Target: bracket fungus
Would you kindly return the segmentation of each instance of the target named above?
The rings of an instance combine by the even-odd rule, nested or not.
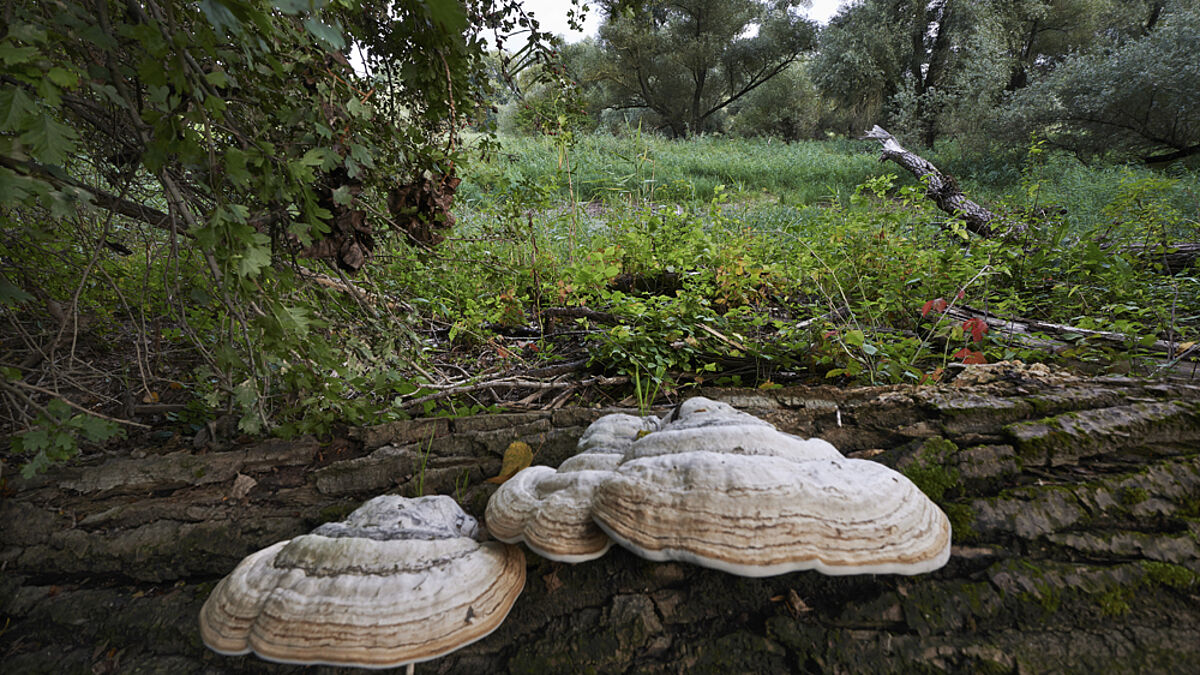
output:
[[[942,567],[949,558],[951,535],[948,517],[906,477],[880,463],[843,457],[831,444],[820,439],[801,439],[723,403],[695,396],[664,419],[611,415],[598,419],[579,441],[581,452],[557,469],[530,466],[499,489],[488,505],[488,526],[498,538],[514,543],[523,540],[533,551],[555,560],[578,562],[604,555],[613,539],[639,556],[654,560],[682,560],[744,576],[766,576],[809,569],[832,575],[878,573],[919,574]],[[585,539],[591,547],[585,554],[561,554]]]
[[[697,451],[635,459],[624,463],[594,492],[592,517],[609,536],[638,555],[653,560],[681,560],[743,576],[767,576],[809,569],[832,575],[879,573],[917,574],[934,570],[948,562],[951,533],[947,517],[904,476],[876,462],[846,458],[797,461],[786,458]]]
[[[485,516],[488,529],[495,538],[508,543],[524,542],[531,550],[545,558],[561,562],[576,563],[602,557],[614,543],[596,525],[591,516],[592,492],[620,463],[629,447],[639,436],[659,429],[658,417],[641,418],[625,414],[605,415],[587,428],[578,443],[579,453],[563,462],[558,469],[542,466],[527,467],[505,482],[489,500]]]
[[[200,612],[201,636],[208,647],[223,655],[254,653],[267,660],[286,663],[385,668],[431,660],[485,637],[501,624],[525,585],[525,560],[517,546],[481,541],[477,523],[448,496],[408,498],[386,495],[369,500],[344,521],[322,525],[309,534],[278,543],[248,556],[217,585]]]

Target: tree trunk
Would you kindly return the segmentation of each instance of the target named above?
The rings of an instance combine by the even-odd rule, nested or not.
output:
[[[617,548],[600,560],[578,565],[553,564],[527,551],[528,585],[507,621],[491,637],[416,669],[420,672],[910,672],[931,670],[1009,672],[1182,672],[1195,668],[1200,649],[1200,387],[1109,378],[1081,380],[995,366],[972,368],[971,387],[802,388],[703,391],[799,435],[826,437],[844,452],[898,467],[943,506],[955,527],[950,564],[935,573],[911,577],[875,575],[832,578],[808,571],[761,579],[741,578],[687,564],[646,562]],[[324,445],[311,438],[196,451],[175,441],[133,456],[92,456],[32,481],[9,478],[0,507],[0,630],[4,672],[299,672],[298,668],[211,654],[198,639],[196,614],[215,583],[246,554],[344,515],[367,498],[384,492],[450,494],[481,515],[505,446],[521,438],[537,450],[535,462],[556,465],[571,454],[578,434],[605,410],[567,409],[550,412],[394,422]]]

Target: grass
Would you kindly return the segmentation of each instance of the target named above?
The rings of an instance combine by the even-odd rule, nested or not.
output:
[[[744,194],[765,191],[798,206],[845,200],[857,185],[878,172],[879,164],[866,145],[844,141],[785,143],[770,140],[705,137],[685,142],[673,141],[650,135],[611,136],[607,135],[580,135],[567,152],[554,137],[504,137],[501,151],[488,165],[473,168],[461,192],[465,203],[474,208],[490,204],[511,185],[526,182],[546,183],[565,169],[564,154],[569,154],[576,200],[615,202],[642,199],[672,202],[712,199],[718,186]],[[555,194],[560,199],[571,198],[564,181]]]

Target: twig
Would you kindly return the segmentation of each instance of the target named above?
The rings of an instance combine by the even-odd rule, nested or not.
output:
[[[20,381],[6,383],[6,386],[15,386],[46,395],[62,400],[65,404],[83,413],[109,421],[120,424],[147,429],[151,427],[148,425],[134,422],[130,420],[124,420],[107,416],[101,413],[90,410],[67,399],[54,391]]]
[[[626,376],[609,377],[597,376],[586,380],[575,382],[570,381],[552,382],[545,382],[511,378],[448,387],[435,392],[403,403],[401,407],[408,408],[430,401],[451,396],[489,389],[530,389],[547,390],[589,386],[608,386],[628,383],[631,379]],[[430,385],[423,385],[427,388],[434,388]]]

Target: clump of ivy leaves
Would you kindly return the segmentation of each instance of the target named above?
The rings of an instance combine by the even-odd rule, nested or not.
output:
[[[455,125],[476,112],[488,79],[479,76],[488,45],[478,36],[488,27],[508,33],[522,26],[539,35],[515,0],[474,0],[464,3],[429,0],[148,0],[131,4],[106,0],[18,0],[6,7],[0,42],[0,226],[39,241],[96,236],[71,224],[113,220],[169,242],[169,254],[156,271],[173,286],[160,304],[144,311],[168,317],[196,356],[196,418],[233,414],[244,433],[318,431],[336,418],[353,422],[387,406],[393,396],[419,387],[404,374],[414,355],[404,325],[370,326],[348,338],[356,323],[372,323],[351,302],[306,286],[296,255],[330,232],[331,205],[359,209],[385,223],[387,189],[421,176],[452,174],[463,151],[453,142]],[[39,470],[76,453],[75,436],[101,441],[119,432],[113,423],[72,410],[55,397],[11,444],[34,455],[26,470]],[[15,278],[0,278],[0,312],[18,312],[32,297]],[[357,74],[346,59],[347,35],[365,50],[376,74],[369,80]],[[5,392],[22,390],[20,370],[4,371]],[[37,271],[37,260],[18,260],[16,272]]]

